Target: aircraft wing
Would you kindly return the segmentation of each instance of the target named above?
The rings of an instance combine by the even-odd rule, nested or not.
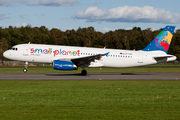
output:
[[[90,56],[75,58],[71,59],[71,60],[75,65],[80,66],[86,67],[90,65],[91,62],[95,62],[95,60],[100,60],[102,56],[108,56],[109,52],[104,54],[99,54]]]

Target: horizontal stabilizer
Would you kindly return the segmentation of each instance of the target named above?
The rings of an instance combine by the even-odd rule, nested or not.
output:
[[[152,58],[164,58],[175,57],[172,55],[167,55],[169,54],[165,55],[161,55],[155,56]]]
[[[156,63],[159,63],[166,62],[176,60],[176,56],[170,55],[166,54],[168,55],[160,55],[152,57],[158,62]]]

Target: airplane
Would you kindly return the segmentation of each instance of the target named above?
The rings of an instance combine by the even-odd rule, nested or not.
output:
[[[4,57],[8,59],[25,62],[25,67],[23,70],[25,74],[27,72],[28,62],[37,63],[46,63],[53,64],[53,68],[56,70],[77,70],[79,67],[82,68],[81,74],[86,76],[87,72],[85,69],[87,67],[97,67],[118,68],[135,67],[148,65],[177,60],[176,59],[176,56],[168,54],[167,54],[173,35],[175,28],[175,26],[166,26],[144,49],[136,51],[134,50],[111,49],[102,48],[80,47],[79,47],[56,45],[31,44],[30,43],[26,44],[21,44],[13,46],[10,50],[5,51],[3,54]]]

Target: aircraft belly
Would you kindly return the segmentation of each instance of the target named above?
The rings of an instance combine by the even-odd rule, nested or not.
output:
[[[137,57],[138,58],[134,57],[136,58],[116,58],[104,59],[102,62],[102,63],[104,66],[105,67],[111,67],[118,68],[133,67],[143,66],[145,65],[156,64],[156,61],[151,58],[153,57],[146,58],[144,59],[143,57],[143,62],[139,62],[139,58]]]
[[[92,62],[91,63],[88,67],[104,67],[104,65],[102,63]]]
[[[120,58],[110,58],[109,60],[105,60],[101,62],[104,64],[104,67],[110,67],[119,68],[130,67],[131,65],[135,65],[136,63],[134,61]]]

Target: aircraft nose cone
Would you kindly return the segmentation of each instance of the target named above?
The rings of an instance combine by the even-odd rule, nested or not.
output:
[[[3,54],[4,57],[8,59],[11,57],[11,53],[9,51],[5,51]]]
[[[4,57],[7,58],[8,54],[6,50],[3,54]]]

